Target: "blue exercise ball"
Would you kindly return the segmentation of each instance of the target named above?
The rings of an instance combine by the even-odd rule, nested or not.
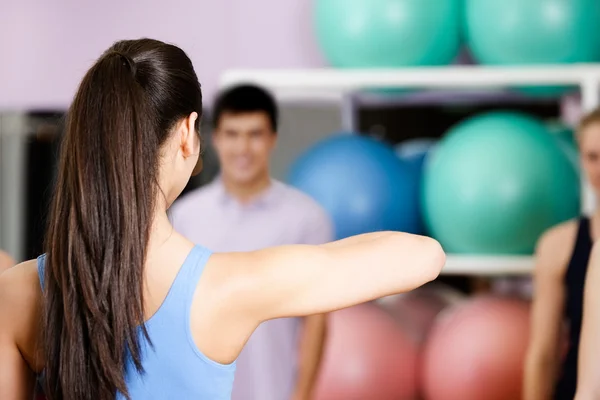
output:
[[[335,224],[336,235],[338,239],[364,233],[387,230],[401,231],[415,233],[419,232],[419,201],[418,180],[412,169],[396,155],[392,147],[374,139],[356,134],[338,134],[321,141],[298,158],[292,166],[288,176],[289,183],[311,196],[329,212]]]
[[[465,30],[467,43],[473,55],[480,63],[493,65],[579,63],[600,61],[600,36],[597,31],[600,24],[600,1],[596,0],[465,0]]]
[[[398,157],[407,162],[409,166],[413,168],[419,176],[421,175],[426,157],[439,141],[437,139],[427,138],[419,138],[417,139],[412,139],[401,142],[395,146],[395,150]]]
[[[316,0],[314,15],[317,40],[325,56],[333,66],[352,68],[417,66],[424,65],[449,65],[456,57],[460,49],[461,11],[462,0]]]

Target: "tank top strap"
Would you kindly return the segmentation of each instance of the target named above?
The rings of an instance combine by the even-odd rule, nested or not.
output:
[[[574,288],[578,288],[585,279],[591,250],[593,243],[590,229],[591,225],[589,217],[582,216],[579,220],[579,224],[576,236],[575,244],[570,258],[565,279],[566,279],[567,284],[575,285]]]
[[[590,219],[583,215],[580,219],[578,231],[577,236],[577,243],[585,246],[586,248],[591,246],[593,243],[591,236],[591,226]]]
[[[212,253],[209,249],[196,245],[195,249],[197,253],[194,262],[189,264],[187,272],[187,278],[185,282],[185,286],[184,290],[185,296],[185,300],[188,307],[191,307],[192,299],[196,290],[197,285],[203,272],[207,262],[210,257]]]
[[[44,286],[44,275],[46,259],[46,254],[41,254],[37,259],[37,265],[38,275],[40,283],[40,286],[43,292]]]
[[[202,246],[196,245],[191,251],[181,267],[175,279],[172,284],[168,298],[168,304],[163,304],[163,308],[176,307],[181,310],[185,310],[186,314],[189,314],[189,310],[191,306],[193,296],[199,280],[205,265],[212,252]]]
[[[190,252],[177,274],[169,292],[168,297],[178,297],[186,304],[190,304],[198,282],[203,271],[206,263],[212,252],[204,247],[196,245]],[[44,276],[46,260],[46,254],[42,254],[37,259],[37,269],[41,288],[44,289]]]

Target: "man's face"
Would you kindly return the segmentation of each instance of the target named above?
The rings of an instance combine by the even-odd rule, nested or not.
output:
[[[275,146],[277,136],[266,113],[261,111],[256,112],[232,113],[223,113],[220,117],[213,138],[214,145],[220,161],[221,172],[228,181],[240,184],[246,184],[262,178],[265,174],[269,175],[269,163],[271,153]]]

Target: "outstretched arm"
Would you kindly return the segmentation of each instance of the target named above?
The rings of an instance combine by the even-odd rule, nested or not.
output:
[[[381,297],[414,289],[436,278],[445,262],[445,254],[437,241],[427,237],[395,232],[379,232],[361,235],[323,245],[289,245],[248,252],[213,254],[206,266],[196,292],[197,298],[194,315],[203,317],[192,318],[192,328],[195,333],[195,341],[204,354],[216,361],[228,363],[236,359],[248,338],[260,323],[271,319],[321,314],[376,299]]]
[[[319,246],[294,245],[277,247],[244,254],[230,255],[229,265],[237,270],[236,299],[245,299],[234,305],[259,321],[283,317],[302,316],[332,311],[376,299],[388,295],[412,290],[437,277],[445,262],[445,254],[437,241],[427,237],[395,232],[380,232],[358,236]]]

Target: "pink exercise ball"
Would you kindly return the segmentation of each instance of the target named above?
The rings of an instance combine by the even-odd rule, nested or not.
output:
[[[466,296],[457,290],[445,284],[434,282],[412,291],[402,294],[385,297],[378,301],[382,308],[391,314],[403,327],[410,335],[412,339],[419,343],[425,340],[438,314],[448,307],[464,300]]]
[[[375,304],[369,303],[330,313],[328,333],[324,357],[315,392],[314,400],[363,400],[367,399],[388,400],[413,400],[417,392],[417,368],[418,346],[405,333],[400,325],[387,313]]]
[[[449,309],[438,318],[430,334],[424,349],[421,377],[426,400],[521,400],[523,368],[529,337],[529,321],[530,307],[528,302],[516,299],[487,296],[481,296],[472,299]]]

